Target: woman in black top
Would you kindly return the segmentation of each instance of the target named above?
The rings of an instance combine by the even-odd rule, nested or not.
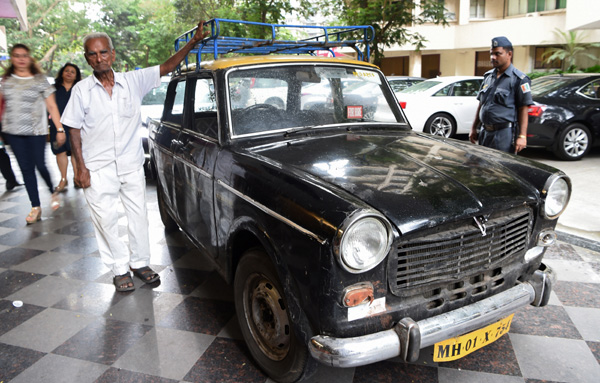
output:
[[[81,79],[81,73],[79,68],[74,64],[70,63],[66,63],[59,71],[54,84],[56,90],[55,97],[61,116],[70,97],[72,87]],[[71,150],[69,136],[69,128],[65,126],[66,142],[61,146],[57,148],[56,141],[57,130],[54,124],[50,119],[50,140],[52,144],[51,149],[56,156],[57,163],[61,174],[61,179],[55,190],[57,192],[65,191],[65,189],[68,184],[67,178],[68,156],[71,156]],[[74,174],[76,174],[76,165],[73,159],[71,161],[73,168]]]

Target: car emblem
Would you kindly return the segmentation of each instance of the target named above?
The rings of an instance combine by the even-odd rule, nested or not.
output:
[[[481,217],[473,217],[474,220],[476,225],[480,230],[482,234],[482,236],[486,236],[486,227],[485,222],[487,222],[487,218],[483,216],[479,216]]]

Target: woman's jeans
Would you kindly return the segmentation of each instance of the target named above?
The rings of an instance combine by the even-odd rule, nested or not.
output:
[[[16,158],[22,173],[25,185],[32,207],[36,207],[40,206],[40,202],[38,190],[37,178],[35,172],[36,167],[52,194],[53,190],[49,172],[45,163],[46,136],[25,136],[8,134],[4,133],[6,138],[11,147]]]

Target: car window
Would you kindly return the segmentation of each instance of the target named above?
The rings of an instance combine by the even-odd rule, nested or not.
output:
[[[390,104],[395,105],[395,101],[378,72],[350,67],[301,65],[261,68],[253,68],[231,71],[228,75],[229,98],[231,107],[232,131],[233,135],[243,135],[302,127],[368,121],[405,123],[397,108],[393,109]]]
[[[395,92],[399,92],[404,90],[411,86],[421,82],[425,80],[411,79],[399,79],[397,80],[389,80],[390,85],[393,91]]]
[[[531,93],[533,97],[547,96],[556,91],[560,89],[577,80],[578,79],[563,77],[559,78],[553,77],[541,77],[533,80],[531,86]]]
[[[467,96],[469,97],[473,96],[477,96],[481,84],[481,80],[466,80],[460,81],[455,83],[452,92],[452,96],[463,97]]]
[[[434,96],[449,96],[453,85],[451,84],[444,87],[433,95]]]
[[[179,81],[170,83],[167,93],[167,99],[165,103],[165,109],[163,117],[164,121],[170,122],[176,124],[181,125],[183,118],[183,108],[185,96],[186,83],[185,79]]]
[[[401,92],[399,93],[405,93],[409,94],[420,93],[425,91],[441,83],[438,81],[424,81],[407,88]]]
[[[151,90],[150,92],[146,94],[142,100],[142,105],[158,105],[163,106],[166,95],[168,86],[168,82],[162,82],[160,86]]]
[[[198,78],[196,81],[194,103],[194,119],[193,130],[199,133],[210,137],[217,138],[218,129],[217,112],[216,100],[214,90],[213,78]]]
[[[581,88],[578,92],[583,95],[590,98],[595,99],[600,99],[600,79],[591,82],[585,86]]]

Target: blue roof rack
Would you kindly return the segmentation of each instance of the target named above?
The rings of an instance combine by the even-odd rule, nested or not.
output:
[[[317,26],[274,24],[215,18],[204,23],[205,27],[210,26],[210,36],[201,41],[190,53],[184,61],[189,64],[188,59],[190,55],[196,55],[196,62],[201,63],[201,55],[212,54],[216,61],[219,54],[235,53],[252,54],[308,54],[315,55],[315,51],[329,51],[335,57],[334,47],[350,47],[356,51],[358,59],[362,61],[370,61],[370,47],[369,43],[373,40],[375,32],[373,26]],[[222,29],[239,27],[240,26],[256,26],[270,29],[271,38],[263,39],[228,36],[222,35]],[[283,28],[288,29],[296,29],[306,32],[323,31],[320,35],[299,40],[292,40],[278,39],[278,31]],[[193,36],[197,29],[196,27],[178,37],[175,41],[175,50],[186,44]],[[357,44],[365,45],[366,56],[358,49]]]

